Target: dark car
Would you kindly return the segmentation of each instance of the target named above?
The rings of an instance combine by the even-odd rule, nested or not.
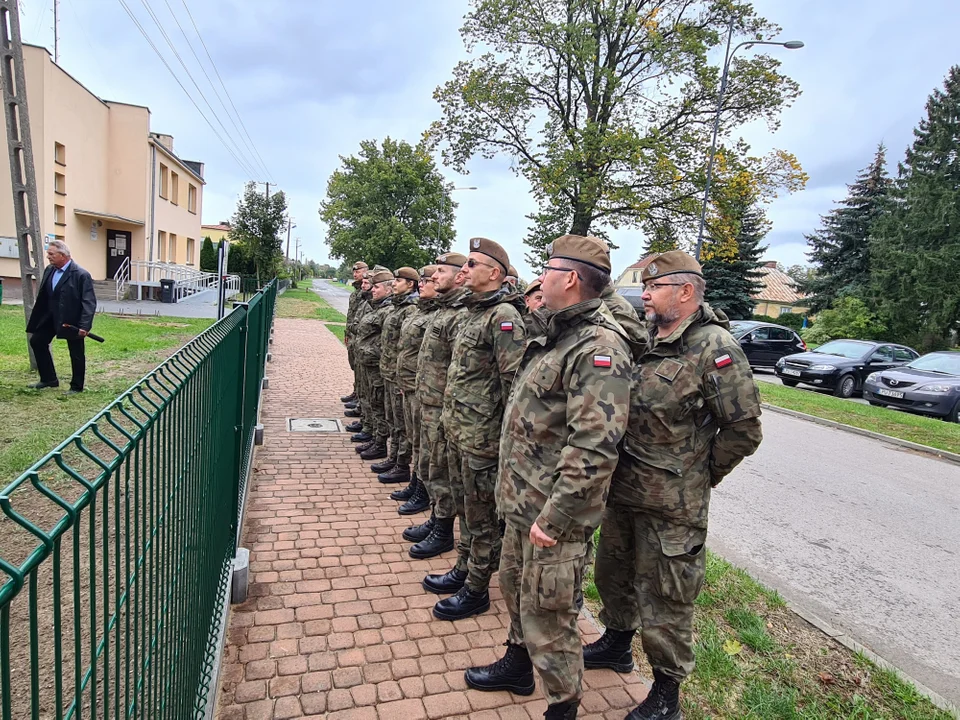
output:
[[[644,304],[642,298],[643,291],[642,287],[629,286],[625,287],[619,287],[616,291],[628,301],[642,319]]]
[[[902,366],[918,358],[920,354],[911,348],[897,344],[845,339],[837,339],[826,343],[812,351],[789,356],[778,361],[774,369],[784,385],[792,387],[802,383],[832,390],[837,397],[849,398],[862,388],[867,376],[875,372]]]
[[[806,351],[808,347],[795,331],[783,326],[753,321],[731,321],[731,332],[741,345],[751,367],[774,367],[781,357]]]
[[[896,369],[872,373],[866,378],[863,388],[863,396],[872,405],[888,405],[913,412],[937,416],[960,423],[960,352],[932,352]]]

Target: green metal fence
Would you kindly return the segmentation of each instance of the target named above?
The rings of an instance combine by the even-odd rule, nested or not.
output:
[[[0,589],[0,720],[95,718],[158,718],[174,720],[203,717],[219,658],[219,632],[225,611],[230,565],[235,551],[277,289],[275,280],[150,373],[0,493],[0,569],[7,575]]]

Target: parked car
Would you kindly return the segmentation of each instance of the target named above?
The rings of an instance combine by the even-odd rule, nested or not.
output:
[[[783,326],[755,321],[731,321],[731,332],[739,342],[751,367],[774,367],[781,357],[806,351],[807,346],[797,333],[791,329]]]
[[[872,405],[889,405],[909,411],[936,416],[960,423],[960,352],[932,352],[896,369],[874,372],[866,378],[863,389],[863,396]]]
[[[867,376],[878,371],[887,370],[907,364],[919,357],[919,353],[911,348],[897,344],[845,339],[837,339],[826,343],[812,351],[788,356],[777,361],[775,368],[776,374],[786,386],[792,387],[801,383],[832,390],[837,397],[848,398],[860,391]]]
[[[631,305],[642,319],[644,304],[642,299],[643,287],[628,286],[617,288],[616,292],[625,298]]]

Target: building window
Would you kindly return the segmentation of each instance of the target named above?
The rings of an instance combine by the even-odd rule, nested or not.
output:
[[[55,142],[55,162],[59,165],[64,166],[66,165],[65,150],[65,146],[59,142]]]
[[[160,185],[159,194],[161,198],[166,199],[169,197],[169,171],[167,167],[161,163],[160,166]]]
[[[165,231],[159,231],[158,234],[159,262],[166,262],[167,235]]]
[[[636,270],[634,271],[633,272],[633,278],[632,282],[635,284],[637,284],[638,280],[638,274]]]
[[[175,172],[171,172],[170,198],[170,202],[175,205],[179,205],[179,175]]]
[[[55,185],[55,190],[56,194],[61,195],[66,195],[66,181],[65,174],[57,172],[54,173]]]
[[[784,315],[793,313],[792,312],[792,308],[787,306],[781,306],[779,309],[779,315]]]
[[[194,214],[198,213],[197,212],[197,188],[192,184],[188,184],[188,211]]]
[[[54,207],[54,221],[56,225],[61,226],[66,226],[66,213],[65,206],[57,204]]]
[[[177,263],[177,236],[173,233],[169,233],[169,243],[168,262],[173,263]]]
[[[195,240],[192,238],[187,238],[186,245],[186,256],[185,261],[187,265],[194,265]]]

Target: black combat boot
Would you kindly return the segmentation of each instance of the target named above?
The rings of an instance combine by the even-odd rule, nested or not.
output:
[[[387,457],[387,448],[386,444],[375,443],[371,447],[360,454],[361,459],[366,460],[375,460],[385,458]]]
[[[407,483],[410,479],[410,471],[408,465],[395,464],[393,468],[378,475],[378,480],[382,483],[386,484],[399,483]]]
[[[415,492],[417,487],[420,483],[416,473],[413,473],[409,483],[404,489],[393,491],[390,496],[390,499],[398,501],[405,501],[410,499]]]
[[[679,690],[680,684],[675,680],[668,677],[659,671],[654,670],[654,684],[644,702],[629,713],[624,720],[683,720],[683,715],[680,709],[679,698]]]
[[[424,511],[430,507],[430,499],[423,484],[419,484],[413,496],[405,503],[398,508],[399,515],[412,515]]]
[[[455,567],[443,575],[431,574],[427,575],[422,582],[422,585],[425,590],[438,594],[453,594],[459,591],[464,585],[466,580],[467,574],[467,570],[459,570]]]
[[[487,611],[490,607],[489,591],[475,592],[465,585],[454,595],[440,601],[434,606],[433,615],[438,619],[454,621],[470,617]]]
[[[505,655],[491,665],[470,668],[465,671],[465,680],[468,686],[481,691],[490,691],[505,690],[520,695],[531,695],[535,689],[535,683],[532,663],[526,648],[507,642]]]
[[[620,673],[628,673],[633,671],[634,667],[631,645],[635,631],[620,631],[607,628],[601,638],[583,647],[584,667],[591,669],[608,668]]]
[[[402,538],[410,542],[418,543],[427,538],[435,525],[435,517],[431,512],[431,517],[424,523],[409,527],[402,532]]]
[[[569,701],[566,702],[549,705],[543,717],[548,720],[576,720],[579,706],[579,701]]]
[[[370,441],[373,439],[372,435],[361,429],[360,431],[355,434],[351,436],[351,442],[358,443],[365,443]]]
[[[359,419],[349,424],[344,427],[345,431],[353,433],[357,433],[362,432],[362,423]]]
[[[361,414],[359,410],[354,408],[345,409],[343,413],[344,417],[353,418],[360,418]]]
[[[393,469],[395,465],[395,460],[388,457],[381,462],[372,464],[370,467],[371,471],[378,474],[387,472]]]
[[[434,524],[426,538],[411,547],[409,551],[410,556],[416,559],[427,559],[449,551],[454,548],[454,536],[453,532],[454,518],[435,518]]]
[[[372,447],[376,444],[375,440],[370,440],[355,447],[355,451],[359,454],[361,454]]]
[[[355,409],[359,406],[358,405],[357,401],[349,401],[351,402],[344,403],[344,408],[347,409]]]
[[[349,395],[345,396],[341,396],[340,401],[343,403],[354,402],[357,398],[355,391]]]

